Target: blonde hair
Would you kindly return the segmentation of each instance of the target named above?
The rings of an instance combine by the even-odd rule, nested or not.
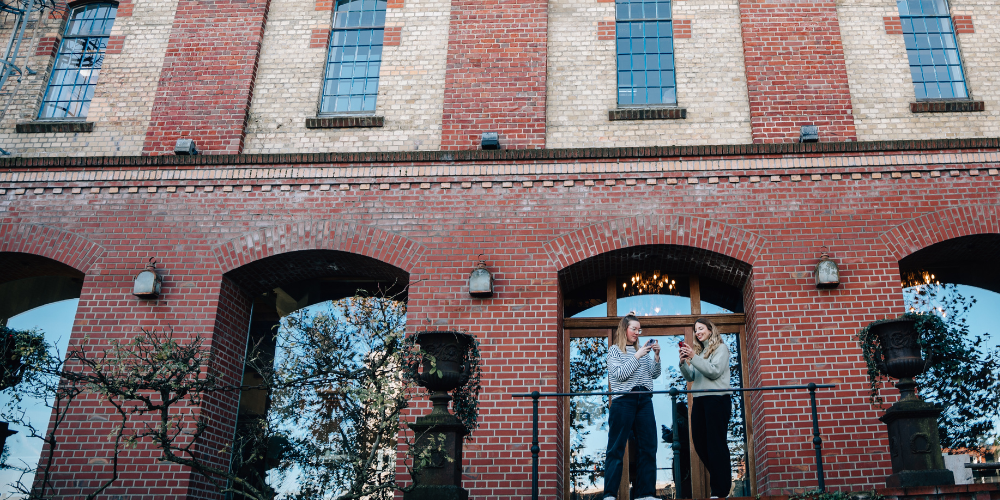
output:
[[[627,344],[627,332],[630,322],[634,321],[638,323],[638,318],[630,313],[622,318],[616,331],[613,340],[613,345],[617,346],[622,353],[626,352]]]
[[[694,325],[700,323],[706,326],[711,333],[710,337],[707,340],[707,346],[697,339],[696,334],[694,337],[694,342],[693,349],[695,353],[700,355],[704,351],[703,357],[707,358],[720,346],[724,344],[716,326],[708,318],[697,318]]]

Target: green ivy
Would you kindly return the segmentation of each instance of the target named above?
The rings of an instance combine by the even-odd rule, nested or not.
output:
[[[454,414],[465,427],[468,433],[466,438],[470,439],[471,434],[478,428],[478,415],[479,411],[478,398],[481,391],[481,384],[482,362],[479,340],[470,334],[472,341],[469,351],[467,352],[464,365],[469,372],[467,382],[452,392],[452,407]],[[433,375],[436,370],[436,361],[433,356],[418,347],[416,341],[416,335],[408,335],[404,341],[405,362],[403,368],[405,377],[418,384],[420,366],[425,358],[431,363],[431,372],[427,375]]]
[[[857,337],[866,364],[870,391],[870,401],[874,404],[882,405],[884,401],[879,392],[883,382],[889,379],[889,375],[881,370],[884,363],[884,357],[881,344],[877,335],[871,332],[871,327],[899,319],[913,319],[915,323],[915,328],[918,333],[918,341],[924,358],[928,360],[931,364],[947,358],[957,348],[961,347],[960,343],[956,344],[952,338],[948,327],[937,314],[920,314],[908,312],[896,318],[889,318],[872,322],[858,332]]]

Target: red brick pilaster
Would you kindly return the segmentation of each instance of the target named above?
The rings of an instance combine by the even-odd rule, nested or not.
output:
[[[971,34],[975,33],[971,15],[952,15],[955,30],[957,34]]]
[[[309,45],[310,48],[325,48],[328,46],[331,28],[313,28]]]
[[[856,137],[845,62],[835,2],[831,0],[775,2],[764,0],[740,0],[740,6],[753,140],[757,143],[798,142],[801,125],[818,125],[820,141],[855,141]]]
[[[208,3],[195,0],[180,0],[175,16],[143,149],[143,155],[157,155],[172,154],[175,141],[181,137],[191,137],[202,154],[236,154],[242,152],[245,124],[254,86],[258,58],[270,0],[220,0]]]
[[[547,2],[540,0],[526,0],[513,3],[484,0],[452,0],[445,86],[441,150],[478,149],[483,132],[498,132],[502,149],[532,149],[545,147],[545,130]]]

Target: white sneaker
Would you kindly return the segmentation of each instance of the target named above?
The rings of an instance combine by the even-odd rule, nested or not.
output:
[[[616,500],[616,498],[615,497],[607,496],[609,497],[604,497],[604,499],[602,500]]]
[[[645,497],[637,499],[638,500],[660,500],[659,498],[652,496],[648,496],[646,497]]]

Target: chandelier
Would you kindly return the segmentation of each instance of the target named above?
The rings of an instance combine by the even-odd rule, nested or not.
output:
[[[676,282],[658,270],[650,272],[639,272],[627,279],[621,284],[623,291],[623,297],[628,297],[636,295],[659,294],[677,294]]]
[[[902,288],[919,287],[929,285],[941,285],[940,281],[936,279],[935,275],[922,270],[920,271],[910,271],[903,273],[901,286]]]

